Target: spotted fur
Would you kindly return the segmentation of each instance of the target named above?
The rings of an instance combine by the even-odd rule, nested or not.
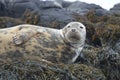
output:
[[[78,57],[79,52],[80,52],[78,48],[82,46],[80,44],[80,46],[76,48],[71,46],[72,44],[67,43],[66,39],[64,39],[63,30],[64,28],[60,30],[57,29],[47,28],[40,26],[30,25],[25,24],[16,26],[10,28],[0,29],[0,59],[2,55],[3,56],[6,56],[11,59],[15,57],[17,54],[17,57],[24,57],[24,58],[28,56],[28,55],[32,57],[33,56],[39,57],[46,60],[53,62],[59,62],[70,63],[75,61],[76,60],[72,60],[77,58],[76,55],[76,53]],[[11,57],[7,55],[11,55],[9,54],[14,55]]]

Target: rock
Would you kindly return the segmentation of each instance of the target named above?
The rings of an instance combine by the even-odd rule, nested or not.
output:
[[[16,19],[8,17],[0,17],[0,28],[6,28],[10,27],[21,24],[25,24],[26,23],[20,20],[21,19]]]
[[[44,23],[44,26],[48,26],[45,24],[50,24],[51,22],[56,21],[63,24],[61,25],[60,29],[61,28],[67,23],[70,22],[74,19],[72,15],[74,15],[70,12],[65,11],[67,10],[59,9],[52,8],[50,9],[43,10],[41,11],[41,15],[40,19],[43,25]],[[64,17],[63,18],[63,16],[64,16]]]
[[[62,4],[63,8],[65,8],[69,7],[72,3],[73,2],[63,1]]]
[[[40,12],[35,12],[28,10],[26,10],[22,16],[22,18],[25,22],[29,24],[33,24],[43,26],[47,26],[59,29],[62,28],[68,23],[72,21],[73,21],[74,18],[73,13],[69,12],[66,12],[65,10],[57,8],[52,8],[48,9],[41,9]]]
[[[96,48],[92,46],[88,45],[85,45],[84,49],[82,50],[81,54],[77,60],[78,60],[78,63],[88,65],[90,65],[98,68],[101,69],[104,74],[104,76],[105,74],[107,79],[105,80],[119,80],[120,76],[119,78],[120,74],[120,54],[115,51],[112,47],[108,46],[100,48]]]
[[[37,2],[38,7],[43,9],[56,8],[62,8],[62,5],[55,1],[39,1],[41,2]]]
[[[42,10],[46,9],[44,10],[48,9],[55,8],[60,8],[61,10],[62,6],[62,5],[57,2],[53,1],[45,1],[33,0],[35,1],[31,0],[32,1],[26,0],[17,0],[11,1],[3,0],[2,3],[4,4],[8,11],[8,16],[17,17],[21,17],[22,15],[25,11],[26,10],[28,9],[34,12],[35,11],[40,12],[41,8]]]
[[[119,80],[120,78],[120,25],[120,19],[119,21],[120,17],[119,15],[113,15],[109,16],[109,11],[108,11],[97,5],[93,4],[89,4],[82,2],[70,2],[64,1],[60,4],[48,1],[47,2],[38,0],[1,0],[0,3],[0,14],[1,16],[6,15],[8,16],[21,18],[21,16],[24,12],[28,10],[28,12],[31,16],[28,17],[27,11],[25,17],[23,15],[23,22],[19,19],[0,17],[0,24],[1,24],[0,28],[4,28],[14,26],[19,24],[23,24],[24,22],[37,25],[47,26],[57,28],[61,28],[71,21],[82,21],[85,26],[86,26],[87,30],[87,37],[86,44],[81,53],[75,64],[54,64],[42,61],[38,61],[30,59],[15,59],[15,60],[11,62],[4,60],[2,60],[3,56],[0,56],[0,79],[4,80],[7,79],[11,80],[22,79],[30,80],[33,79],[43,79],[57,80],[55,79],[62,80],[62,79],[69,80],[75,80],[73,79],[84,80],[86,79],[91,80],[105,80],[106,77],[106,80]],[[85,14],[90,10],[94,9],[95,11],[96,18],[93,17],[94,20],[96,20],[96,23],[92,23],[86,16],[82,15],[80,18],[81,14]],[[120,12],[120,3],[119,3],[114,6],[114,7],[110,9],[110,13],[114,13],[119,14]],[[98,36],[94,38],[94,35],[97,33]],[[76,20],[75,18],[74,14],[75,16],[76,14]],[[90,19],[92,18],[90,15]],[[101,16],[104,15],[106,16]],[[35,17],[38,16],[37,18]]]
[[[19,17],[23,14],[26,9],[28,9],[32,11],[39,10],[36,4],[34,4],[36,3],[28,0],[4,0],[2,1],[1,1],[5,6],[7,10],[7,14],[8,12],[7,16],[15,17]],[[33,0],[35,1],[37,0]]]
[[[120,38],[116,43],[114,47],[112,48],[116,51],[115,52],[119,53],[120,56]]]
[[[21,18],[22,20],[23,21],[27,23],[27,24],[31,24],[38,25],[40,21],[40,14],[37,12],[36,11],[34,12],[27,9],[24,13]]]
[[[81,15],[87,13],[89,10],[94,9],[96,10],[96,14],[98,15],[102,15],[106,14],[107,11],[101,8],[101,7],[94,4],[89,4],[82,2],[73,2],[75,3],[64,1],[60,4],[59,2],[53,1],[47,1],[31,0],[32,1],[27,0],[23,1],[25,0],[11,0],[13,1],[6,0],[1,1],[4,3],[6,8],[7,8],[7,16],[13,17],[17,18],[22,16],[27,9],[28,11],[28,9],[32,12],[38,12],[38,14],[42,15],[40,16],[41,24],[45,24],[42,26],[49,26],[46,24],[48,24],[54,21],[58,21],[57,22],[65,24],[73,20],[74,20],[73,14],[76,13],[80,14]],[[65,25],[60,25],[63,26]]]
[[[100,13],[99,14],[105,15],[107,12],[108,11],[104,9],[98,5],[85,3],[86,2],[75,1],[77,2],[73,2],[67,9],[68,11],[77,12],[79,14],[84,14],[82,15],[86,14],[89,10],[97,10],[95,11]],[[97,14],[97,13],[96,12],[96,14]]]
[[[104,9],[96,9],[96,14],[97,16],[101,16],[110,14],[110,12]]]
[[[12,6],[10,10],[12,10],[12,11],[14,15],[14,17],[18,17],[22,16],[22,15],[25,11],[26,10],[28,9],[32,11],[38,11],[39,10],[35,3],[29,2],[26,2],[22,3],[15,3],[14,6]]]
[[[118,13],[116,14],[120,13],[120,3],[116,4],[115,4],[113,8],[110,9],[110,12],[113,13]]]
[[[105,47],[103,47],[101,51],[97,53],[99,54],[97,55],[98,57],[99,63],[97,64],[98,68],[99,66],[101,70],[102,69],[105,75],[106,73],[107,75],[106,74],[107,80],[119,80],[120,76],[119,78],[120,74],[120,54],[116,52],[109,46]]]
[[[0,16],[4,16],[5,14],[4,15],[5,12],[5,8],[4,4],[0,2]]]
[[[85,79],[90,80],[106,80],[106,78],[100,69],[97,69],[93,67],[82,64],[61,64],[63,63],[59,64],[51,63],[47,61],[45,61],[41,59],[38,60],[40,61],[33,60],[32,58],[30,59],[16,59],[16,61],[8,62],[10,61],[5,62],[5,60],[3,61],[2,62],[0,58],[0,79],[3,80],[40,80],[38,79],[45,80],[87,80]]]

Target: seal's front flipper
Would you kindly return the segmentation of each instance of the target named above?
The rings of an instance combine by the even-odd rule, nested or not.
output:
[[[24,43],[28,41],[33,37],[38,34],[40,34],[46,31],[41,28],[37,27],[19,27],[19,30],[15,32],[15,34],[13,36],[13,42],[15,45],[19,45]]]
[[[41,30],[37,29],[29,29],[27,30],[23,29],[21,30],[16,32],[13,36],[13,42],[15,45],[19,45],[24,43],[28,41],[34,36],[41,33]]]
[[[75,50],[76,54],[72,60],[73,64],[75,62],[79,55],[82,56],[81,51],[83,49],[83,45],[82,47],[79,47],[79,48]]]
[[[15,35],[13,37],[13,43],[17,45],[19,45],[23,43],[24,43],[24,35],[19,34],[15,33]]]
[[[36,31],[32,30],[34,31],[30,30],[27,30],[29,31],[20,31],[16,32],[13,36],[13,42],[15,45],[19,45],[25,43],[26,42],[35,35],[36,35]]]

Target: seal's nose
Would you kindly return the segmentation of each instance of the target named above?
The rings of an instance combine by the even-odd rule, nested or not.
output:
[[[75,32],[77,30],[73,29],[72,28],[72,32]]]

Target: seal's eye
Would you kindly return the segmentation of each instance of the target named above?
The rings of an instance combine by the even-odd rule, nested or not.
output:
[[[82,28],[84,27],[80,26],[81,29],[84,29]]]
[[[70,26],[67,27],[70,28]]]

